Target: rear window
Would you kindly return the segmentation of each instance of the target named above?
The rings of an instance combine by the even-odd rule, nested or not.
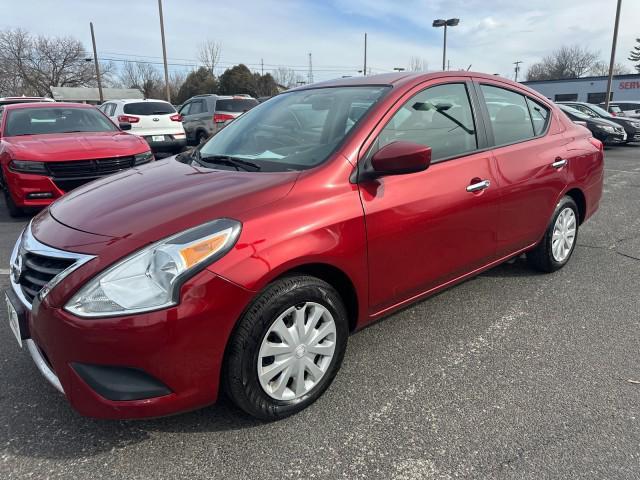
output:
[[[258,101],[254,99],[218,99],[216,102],[216,111],[233,112],[244,112],[249,110],[255,106],[258,105]]]
[[[169,114],[177,112],[171,104],[164,102],[141,102],[137,103],[128,103],[124,105],[123,111],[125,114],[140,115],[154,115]]]

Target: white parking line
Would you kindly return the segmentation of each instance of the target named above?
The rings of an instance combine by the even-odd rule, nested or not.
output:
[[[10,274],[10,270],[8,269],[0,269],[0,275],[8,275]]]

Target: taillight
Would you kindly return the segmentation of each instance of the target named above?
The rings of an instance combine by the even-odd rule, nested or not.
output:
[[[177,122],[182,122],[183,120],[183,116],[180,114],[175,114],[170,116],[170,120]]]
[[[614,112],[610,112],[610,114],[614,117],[615,117],[618,115]]]
[[[227,114],[220,114],[216,113],[215,115],[214,113],[213,119],[214,123],[223,123],[227,121],[233,120],[235,118],[233,115]]]
[[[118,122],[127,123],[137,123],[140,121],[139,117],[132,116],[128,115],[120,115],[116,118],[118,118]]]

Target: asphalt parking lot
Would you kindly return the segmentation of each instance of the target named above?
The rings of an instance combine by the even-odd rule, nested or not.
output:
[[[37,371],[26,351],[20,350],[9,329],[4,309],[0,314],[0,478],[227,479],[317,479],[582,478],[615,479],[640,477],[640,145],[607,149],[605,196],[599,212],[580,231],[577,250],[568,266],[553,275],[542,275],[529,270],[520,258],[392,316],[351,337],[343,368],[327,393],[311,409],[277,423],[263,424],[252,420],[225,404],[165,419],[129,422],[100,421],[79,417]],[[0,204],[0,268],[7,268],[10,250],[24,222],[10,220]],[[7,287],[7,275],[0,274],[0,287]]]

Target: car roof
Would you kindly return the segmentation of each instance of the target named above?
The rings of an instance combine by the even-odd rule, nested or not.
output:
[[[170,103],[164,100],[160,99],[120,99],[116,100],[108,100],[103,103],[112,102],[117,102],[125,104],[134,103],[156,102],[158,102],[170,104]]]
[[[32,108],[86,108],[88,109],[95,108],[95,106],[88,104],[68,102],[33,102],[31,103],[19,103],[4,105],[3,107],[7,110],[12,110]]]

